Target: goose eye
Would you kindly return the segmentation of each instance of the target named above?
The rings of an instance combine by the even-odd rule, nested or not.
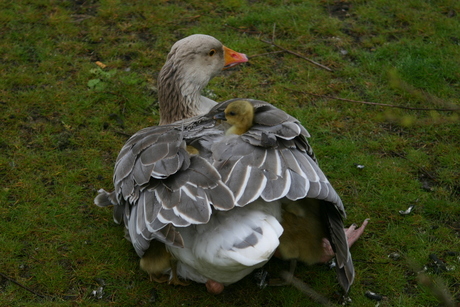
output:
[[[213,56],[215,53],[216,52],[215,49],[211,49],[209,52],[209,56]]]
[[[231,112],[227,113],[231,116],[235,116],[237,114],[233,111],[229,111]]]

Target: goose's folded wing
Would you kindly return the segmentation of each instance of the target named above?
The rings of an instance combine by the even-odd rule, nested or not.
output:
[[[150,178],[161,179],[166,178],[175,173],[182,168],[187,168],[190,162],[185,147],[181,131],[167,126],[145,128],[134,135],[129,139],[120,152],[116,161],[113,180],[119,201],[123,199],[133,204],[139,197],[139,190],[135,187],[142,187],[148,185]]]
[[[228,210],[234,207],[234,199],[233,194],[221,180],[221,176],[207,160],[197,155],[192,155],[187,152],[184,137],[184,125],[177,124],[143,129],[130,138],[121,151],[116,162],[114,175],[115,195],[101,192],[96,199],[101,206],[115,202],[114,219],[118,222],[123,220],[129,231],[130,238],[137,252],[141,256],[148,247],[150,240],[156,239],[170,245],[183,246],[183,241],[180,234],[176,231],[175,227],[184,227],[194,224],[203,224],[209,221],[213,208],[219,210]]]
[[[335,204],[344,215],[343,205],[339,197],[319,167],[307,140],[308,132],[297,120],[284,112],[267,103],[254,100],[248,100],[254,105],[255,109],[254,125],[244,135],[227,137],[214,144],[212,148],[214,165],[221,175],[224,182],[233,192],[238,206],[244,206],[260,197],[268,202],[286,197],[292,201],[306,197],[329,201]]]

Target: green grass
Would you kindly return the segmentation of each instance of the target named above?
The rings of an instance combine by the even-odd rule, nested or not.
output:
[[[185,288],[152,283],[138,267],[138,259],[129,243],[123,239],[123,229],[113,223],[111,210],[98,208],[92,202],[99,188],[112,189],[111,177],[116,156],[129,135],[144,127],[158,124],[156,77],[174,41],[191,34],[204,33],[215,36],[232,49],[254,55],[278,50],[258,39],[271,39],[274,28],[277,44],[308,57],[333,69],[333,73],[322,70],[291,54],[282,53],[253,57],[249,63],[225,72],[210,83],[208,89],[220,102],[237,96],[266,100],[299,118],[312,135],[311,142],[321,166],[346,204],[349,224],[372,218],[365,235],[352,249],[357,275],[350,294],[353,306],[376,306],[364,293],[368,290],[386,296],[379,306],[439,306],[440,302],[428,284],[418,282],[422,268],[436,287],[447,290],[456,302],[460,302],[460,124],[458,112],[407,110],[326,99],[305,94],[309,93],[416,108],[458,108],[460,95],[460,2],[447,0],[301,1],[141,1],[91,0],[85,1],[7,0],[0,3],[0,191],[0,272],[43,296],[36,295],[0,276],[0,306],[142,306],[318,306],[311,299],[292,287],[258,289],[250,275],[218,296],[208,294],[203,285],[194,284]],[[335,273],[326,266],[301,266],[295,275],[333,302],[337,302]],[[453,270],[436,270],[429,254],[436,254]],[[103,297],[99,300],[91,293],[105,283]],[[411,205],[416,205],[411,215],[403,216],[398,213]],[[275,271],[288,266],[276,261],[268,266]],[[387,257],[394,251],[402,255],[397,261]],[[104,69],[97,67],[96,60],[106,64]]]

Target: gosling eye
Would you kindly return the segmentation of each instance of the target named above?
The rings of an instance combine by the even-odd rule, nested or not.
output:
[[[208,55],[212,57],[216,52],[215,49],[211,49],[208,54]]]
[[[233,116],[237,115],[236,114],[234,111],[230,111],[228,114],[228,115]]]

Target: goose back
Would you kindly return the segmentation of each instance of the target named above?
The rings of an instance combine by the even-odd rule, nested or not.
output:
[[[297,119],[266,102],[247,99],[254,107],[254,125],[243,135],[225,135],[226,123],[215,119],[215,115],[224,111],[228,104],[239,99],[233,99],[214,106],[207,114],[162,126],[145,128],[131,137],[120,152],[115,166],[114,177],[115,192],[109,193],[101,190],[95,202],[101,206],[114,204],[114,220],[119,223],[124,222],[136,252],[142,257],[152,239],[165,243],[174,254],[175,248],[198,249],[187,244],[193,236],[184,231],[192,228],[194,233],[209,223],[212,215],[218,216],[228,211],[235,211],[257,201],[265,205],[276,202],[286,203],[304,199],[318,200],[325,227],[325,233],[337,255],[339,281],[346,291],[354,279],[354,269],[343,228],[344,207],[340,198],[318,165],[307,139],[310,135]],[[184,272],[181,276],[195,274],[194,281],[202,280],[207,262],[201,265],[202,270],[183,260],[181,265]],[[272,228],[276,241],[281,234],[276,225]],[[239,279],[249,272],[240,270]],[[186,146],[192,146],[197,151],[189,152]],[[272,256],[267,254],[265,262]],[[229,283],[237,280],[225,280]],[[270,249],[271,255],[275,249]]]

